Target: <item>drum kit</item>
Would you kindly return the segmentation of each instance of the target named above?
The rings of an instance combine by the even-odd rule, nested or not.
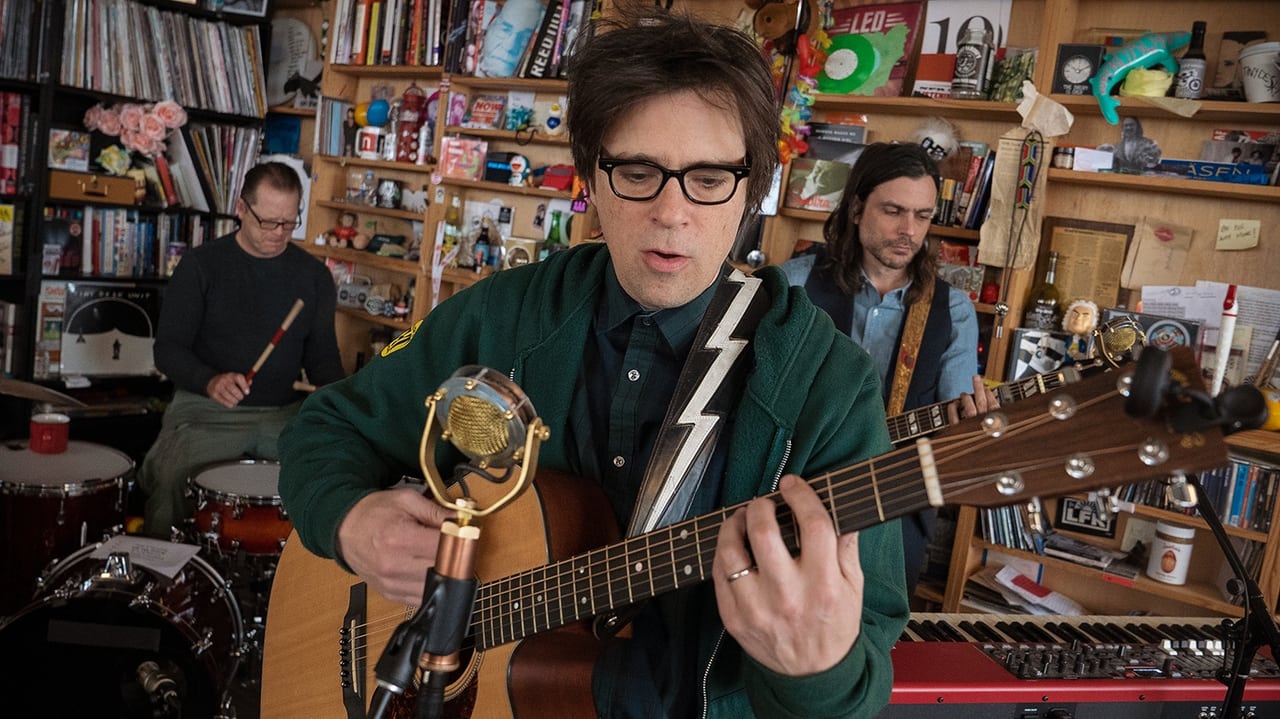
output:
[[[0,652],[8,666],[0,668],[0,691],[17,716],[236,717],[236,705],[259,676],[266,605],[276,564],[292,526],[277,493],[278,463],[256,460],[227,461],[206,466],[187,480],[196,509],[193,522],[168,542],[123,534],[126,502],[135,462],[113,448],[71,440],[62,454],[39,454],[19,442],[0,446]],[[182,561],[173,564],[162,555],[175,550]],[[111,547],[126,540],[131,551],[115,551]]]

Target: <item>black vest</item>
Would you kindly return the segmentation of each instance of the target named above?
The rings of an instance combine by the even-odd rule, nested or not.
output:
[[[933,298],[917,357],[917,366],[913,372],[904,406],[904,411],[938,402],[938,386],[940,378],[940,360],[950,340],[951,318],[949,308],[949,284],[936,277]],[[847,335],[851,334],[853,318],[853,300],[836,286],[830,271],[819,267],[821,260],[819,255],[805,283],[805,290],[815,305],[827,312],[839,330]],[[887,406],[896,369],[892,363],[882,381],[883,399]],[[906,316],[899,328],[893,356],[899,357]]]

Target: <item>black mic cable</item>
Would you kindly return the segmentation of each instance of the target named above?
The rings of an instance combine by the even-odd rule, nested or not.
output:
[[[378,686],[371,702],[370,718],[379,719],[393,695],[403,694],[412,681],[416,666],[423,670],[424,680],[419,690],[417,714],[421,717],[439,717],[443,707],[443,695],[447,673],[458,668],[460,648],[470,622],[478,583],[474,576],[474,560],[480,532],[479,527],[446,521],[441,528],[436,564],[428,571],[422,603],[418,611],[398,627],[374,667]]]

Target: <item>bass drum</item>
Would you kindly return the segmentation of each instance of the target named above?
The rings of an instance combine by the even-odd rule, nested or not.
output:
[[[230,702],[230,687],[242,654],[243,632],[240,612],[221,575],[199,557],[192,556],[172,579],[131,561],[127,552],[104,558],[91,556],[99,544],[85,546],[50,569],[34,602],[0,625],[0,652],[9,668],[0,673],[0,691],[8,716],[86,717],[222,717]]]

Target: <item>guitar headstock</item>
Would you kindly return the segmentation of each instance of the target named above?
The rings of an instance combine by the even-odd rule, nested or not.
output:
[[[1171,386],[1203,391],[1200,372],[1190,348],[1173,348],[1168,362],[1130,363],[1115,371],[1095,374],[1077,382],[959,423],[930,442],[945,503],[988,507],[1003,506],[1032,497],[1047,497],[1166,477],[1179,472],[1189,474],[1228,463],[1221,430],[1176,431],[1168,420],[1183,400],[1164,390]],[[1144,416],[1131,416],[1136,406]]]

